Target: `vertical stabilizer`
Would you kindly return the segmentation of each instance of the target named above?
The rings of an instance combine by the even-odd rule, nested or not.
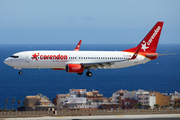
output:
[[[155,24],[155,25],[150,31],[144,38],[140,43],[139,45],[133,48],[131,48],[123,51],[128,52],[136,52],[137,49],[140,48],[139,52],[144,53],[155,53],[156,51],[157,46],[159,41],[160,36],[163,25],[164,22],[160,21]]]

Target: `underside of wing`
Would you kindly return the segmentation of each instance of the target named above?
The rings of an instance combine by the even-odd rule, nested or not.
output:
[[[97,68],[102,69],[106,69],[106,67],[108,67],[115,68],[112,66],[116,63],[114,62],[122,62],[137,59],[135,58],[139,55],[138,54],[140,48],[138,48],[134,54],[130,59],[127,59],[115,61],[100,62],[98,63],[81,63],[81,65],[83,65],[85,69],[99,69]]]
[[[106,62],[92,63],[81,63],[84,67],[86,69],[106,69],[106,67],[108,67],[115,68],[112,66],[116,63],[114,62],[122,62],[127,60],[120,60],[118,61],[110,61]]]

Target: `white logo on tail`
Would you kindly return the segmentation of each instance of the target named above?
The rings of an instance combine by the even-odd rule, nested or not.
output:
[[[155,31],[154,29],[154,32],[148,41],[147,44],[149,46],[152,42],[160,30],[161,28],[159,25]],[[147,42],[143,41],[144,44],[140,44],[143,46],[140,48],[144,50],[145,53],[147,51],[145,50],[149,48],[150,47],[146,47],[146,43]]]
[[[159,25],[155,31],[154,29],[154,32],[150,38],[147,43],[147,45],[150,45],[158,33],[161,28]]]
[[[150,47],[146,47],[146,43],[147,42],[143,41],[144,44],[140,44],[143,46],[140,48],[144,50],[145,51],[143,52],[147,52],[145,50],[147,49]]]

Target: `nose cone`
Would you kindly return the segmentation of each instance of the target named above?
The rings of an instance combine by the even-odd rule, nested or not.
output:
[[[12,62],[12,60],[10,58],[6,58],[4,61],[4,63],[11,66]]]

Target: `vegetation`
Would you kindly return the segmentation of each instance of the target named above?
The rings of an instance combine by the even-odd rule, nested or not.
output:
[[[149,105],[145,105],[146,110],[147,109],[150,109],[151,106]]]
[[[158,109],[159,108],[159,104],[155,104],[154,107],[156,107]]]
[[[142,103],[138,102],[140,103],[135,103],[134,102],[133,107],[137,109],[137,108],[141,108],[142,107]]]
[[[18,100],[18,109],[20,107],[21,101],[22,100]]]
[[[6,99],[5,102],[5,111],[7,109],[7,105],[8,99]]]
[[[140,103],[136,103],[138,104],[138,108],[142,107],[142,103],[138,102]]]
[[[14,108],[13,107],[15,100],[13,97],[12,102],[12,111]]]

